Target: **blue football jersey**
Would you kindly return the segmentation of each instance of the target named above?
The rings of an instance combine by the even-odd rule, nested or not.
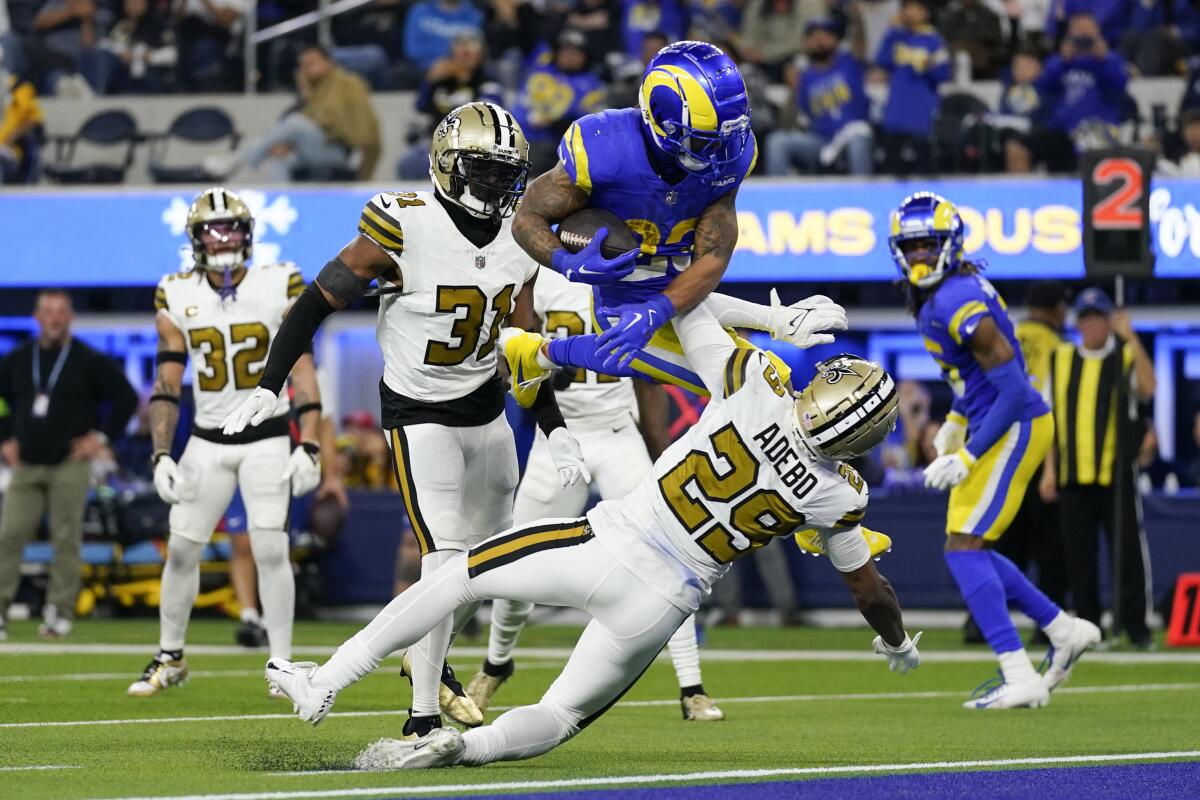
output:
[[[705,179],[690,173],[676,185],[664,181],[654,170],[643,142],[640,110],[627,107],[584,116],[571,125],[559,145],[559,158],[575,184],[591,195],[590,207],[611,211],[626,222],[639,241],[641,251],[634,272],[615,285],[598,287],[597,296],[603,303],[614,305],[639,302],[660,291],[690,263],[696,224],[703,211],[715,201],[736,190],[754,166],[758,150],[752,134],[740,157],[720,176]]]
[[[941,367],[944,376],[959,400],[958,405],[968,420],[968,434],[973,433],[996,399],[998,390],[988,379],[970,349],[969,342],[981,320],[990,316],[1003,336],[1010,342],[1021,370],[1025,372],[1024,362],[1014,328],[1006,312],[1006,304],[990,282],[976,274],[953,273],[945,279],[921,307],[918,316],[918,328],[924,339],[926,349]],[[1009,390],[1024,393],[1026,399],[1020,421],[1032,419],[1050,411],[1044,400],[1027,380]]]

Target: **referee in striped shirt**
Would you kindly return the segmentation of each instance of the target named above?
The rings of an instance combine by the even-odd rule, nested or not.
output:
[[[1051,356],[1050,393],[1055,420],[1056,443],[1048,457],[1042,481],[1043,497],[1057,495],[1070,583],[1076,614],[1099,625],[1101,610],[1098,571],[1100,531],[1103,527],[1112,553],[1115,481],[1123,481],[1126,501],[1122,509],[1122,573],[1120,626],[1135,647],[1149,647],[1151,638],[1146,619],[1149,571],[1140,501],[1136,487],[1134,457],[1149,415],[1143,410],[1156,392],[1153,363],[1133,330],[1127,312],[1115,310],[1111,299],[1100,289],[1090,287],[1078,296],[1075,307],[1081,344],[1066,342],[1057,346]],[[1119,427],[1125,437],[1121,444],[1121,464],[1116,463],[1118,414],[1126,415]],[[1128,391],[1118,391],[1121,382],[1128,386]]]

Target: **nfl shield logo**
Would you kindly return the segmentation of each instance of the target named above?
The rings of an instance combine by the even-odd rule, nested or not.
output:
[[[669,191],[665,196],[665,202],[669,205],[673,205],[677,202],[678,198],[678,192],[674,191]]]
[[[475,258],[475,269],[482,269],[486,267],[486,260],[485,256],[481,255],[477,255]]]

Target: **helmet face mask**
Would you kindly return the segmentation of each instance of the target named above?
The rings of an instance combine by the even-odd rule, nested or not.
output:
[[[900,273],[909,284],[922,290],[937,285],[947,274],[962,267],[965,226],[955,206],[944,198],[931,192],[918,192],[906,198],[892,215],[889,245],[893,259]]]
[[[818,363],[816,367],[818,374],[796,397],[797,428],[801,439],[812,451],[822,457],[836,461],[852,459],[866,454],[883,442],[895,427],[898,414],[898,394],[894,381],[879,365],[851,354],[842,354]]]
[[[194,201],[189,209],[186,228],[193,251],[194,262],[197,268],[215,272],[227,272],[244,267],[252,256],[254,219],[247,205],[237,194],[222,187],[213,187],[201,193]]]
[[[647,67],[639,94],[639,105],[645,125],[655,146],[687,171],[706,177],[715,177],[740,158],[750,138],[750,105],[743,80],[732,60],[714,45],[684,41],[663,48],[651,61]]]
[[[445,117],[434,132],[430,153],[430,174],[439,195],[476,217],[498,219],[512,214],[524,191],[529,168],[529,145],[515,119],[499,105],[483,102],[473,102],[457,108]]]

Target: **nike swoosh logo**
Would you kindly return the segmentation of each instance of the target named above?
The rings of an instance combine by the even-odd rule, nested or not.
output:
[[[380,201],[383,208],[390,208],[391,203],[390,202],[390,201],[386,199],[381,197],[381,201]]]
[[[634,314],[633,318],[630,322],[626,327],[627,329],[637,324],[642,319],[643,315],[639,312]]]
[[[427,741],[422,741],[415,744],[412,749],[415,751],[419,750],[425,747],[431,743],[430,741],[426,740]]]

